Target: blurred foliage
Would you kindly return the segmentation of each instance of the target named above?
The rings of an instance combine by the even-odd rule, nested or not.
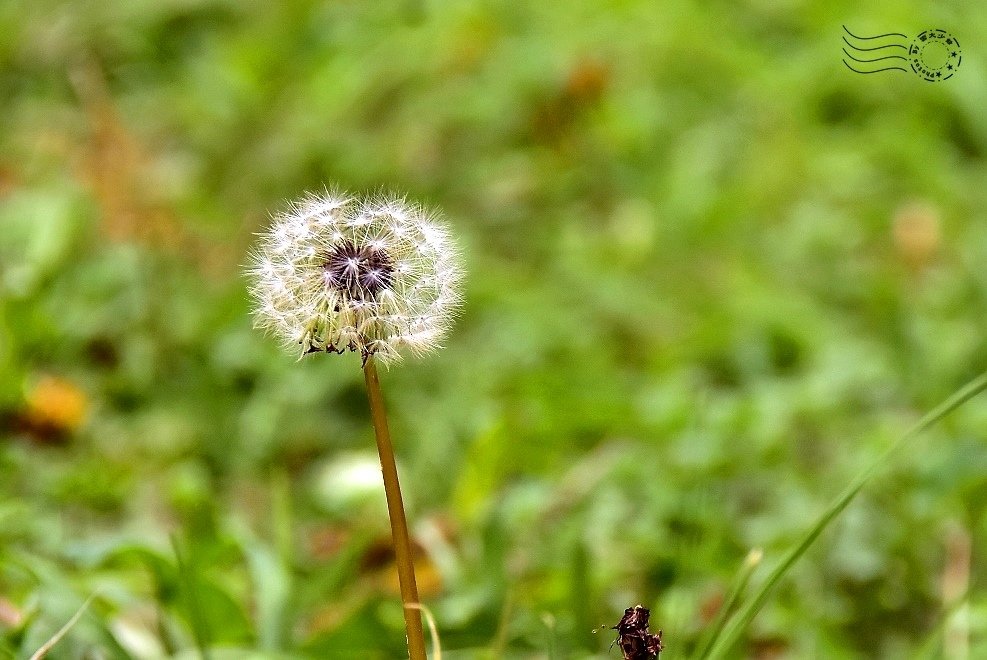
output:
[[[0,658],[27,658],[95,592],[96,599],[49,658],[195,657],[205,647],[213,658],[399,658],[404,630],[357,356],[295,360],[252,329],[241,268],[255,232],[285,200],[334,182],[359,191],[389,186],[444,209],[464,244],[469,275],[464,313],[444,352],[383,374],[419,556],[422,596],[437,618],[446,658],[613,657],[611,626],[636,602],[648,606],[672,659],[693,651],[753,546],[772,564],[830,498],[918,415],[987,366],[987,114],[987,16],[976,3],[846,3],[521,2],[108,0],[96,3],[11,0],[0,5],[0,570]],[[952,657],[987,655],[984,544],[987,540],[987,401],[974,400],[921,440],[890,474],[874,483],[796,567],[751,628],[745,657],[908,657],[920,647]],[[843,24],[868,34],[945,27],[965,44],[963,66],[953,80],[931,85],[908,73],[852,74],[839,63]]]

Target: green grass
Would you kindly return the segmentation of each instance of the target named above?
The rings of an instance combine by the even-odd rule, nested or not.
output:
[[[380,3],[110,2],[10,2],[0,11],[0,306],[0,658],[28,658],[97,594],[49,658],[199,657],[226,658],[398,658],[404,639],[382,491],[371,481],[377,459],[356,355],[297,361],[251,328],[242,265],[257,232],[286,200],[334,182],[356,191],[391,187],[444,210],[463,244],[468,275],[464,313],[441,353],[382,373],[410,522],[423,552],[418,582],[442,639],[443,658],[616,658],[609,629],[627,607],[644,603],[672,658],[698,656],[718,629],[717,652],[739,657],[938,657],[958,628],[976,658],[985,652],[986,400],[974,397],[887,461],[880,457],[924,414],[987,368],[987,125],[983,79],[987,19],[972,1],[946,7],[910,2],[880,9],[849,3],[810,6],[649,3],[386,2]],[[840,64],[842,25],[859,34],[947,28],[963,43],[964,62],[954,79],[935,85],[905,73],[854,75]],[[765,568],[737,577],[750,548],[763,548]],[[967,574],[959,603],[943,596],[943,579]],[[955,534],[971,543],[970,561],[948,550]],[[871,464],[887,467],[880,479],[857,479]]]

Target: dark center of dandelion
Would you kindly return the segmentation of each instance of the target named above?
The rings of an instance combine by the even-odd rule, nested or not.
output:
[[[336,246],[329,252],[323,265],[327,285],[348,294],[351,298],[360,299],[372,298],[379,292],[392,284],[393,276],[393,263],[386,251],[377,247],[366,246],[358,247],[349,240]]]

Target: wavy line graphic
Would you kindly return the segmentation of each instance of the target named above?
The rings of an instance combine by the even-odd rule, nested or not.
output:
[[[864,74],[869,74],[892,70],[907,71],[906,69],[899,67],[889,67],[873,70],[859,70],[854,68],[848,64],[846,60],[843,60],[844,65],[849,69],[857,73]]]
[[[844,31],[852,37],[859,40],[869,40],[878,39],[890,36],[898,36],[907,39],[907,35],[899,33],[889,33],[881,35],[870,37],[861,37],[850,32],[845,25],[841,27],[843,27]]]
[[[851,59],[857,62],[864,63],[878,62],[878,61],[890,59],[897,59],[906,61],[908,60],[904,56],[892,55],[887,56],[883,57],[879,57],[872,59],[860,59],[855,57],[848,52],[844,48],[843,50],[844,54]]]
[[[872,36],[859,36],[853,33],[844,25],[843,28],[844,32],[855,40],[863,42],[871,42],[875,40],[891,38],[893,42],[880,45],[858,45],[852,42],[844,35],[841,40],[860,57],[855,56],[845,48],[842,49],[845,56],[843,63],[849,69],[857,73],[868,74],[894,70],[907,71],[905,67],[895,66],[882,66],[882,62],[886,60],[896,60],[907,61],[907,58],[901,55],[886,55],[875,51],[889,52],[885,49],[900,49],[908,53],[907,36],[900,33],[889,33]],[[864,66],[854,67],[846,58]],[[907,40],[902,44],[899,39]],[[874,68],[879,65],[883,68]]]
[[[854,50],[863,51],[872,51],[879,50],[887,48],[900,48],[904,50],[908,50],[906,46],[901,44],[889,44],[872,48],[864,48],[857,46],[855,46],[846,39],[846,37],[843,37],[843,41]]]

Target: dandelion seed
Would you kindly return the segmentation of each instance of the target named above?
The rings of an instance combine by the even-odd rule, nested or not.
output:
[[[446,333],[460,303],[459,286],[461,278],[458,256],[447,229],[435,214],[398,196],[380,196],[362,201],[344,193],[329,193],[295,202],[288,211],[275,217],[271,227],[262,235],[249,269],[256,324],[277,336],[285,345],[297,348],[301,353],[359,351],[365,363],[371,355],[384,364],[401,359],[401,348],[418,355],[435,350]]]

